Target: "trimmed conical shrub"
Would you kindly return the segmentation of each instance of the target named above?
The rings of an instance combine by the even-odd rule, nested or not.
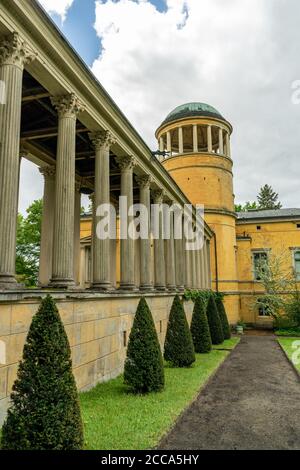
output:
[[[124,382],[132,388],[134,392],[139,393],[157,392],[164,388],[164,374],[163,359],[157,334],[151,312],[145,299],[142,297],[139,303],[130,335],[124,371]]]
[[[231,337],[231,332],[229,323],[225,308],[223,301],[219,296],[216,301],[216,303],[220,318],[222,326],[223,333],[224,339],[230,339]]]
[[[214,345],[218,345],[223,343],[224,339],[222,326],[220,318],[216,304],[213,295],[211,295],[208,302],[207,309],[207,317],[213,346]]]
[[[76,386],[72,370],[71,353],[67,336],[54,301],[51,297],[47,296],[42,302],[38,312],[33,318],[24,349],[23,356],[13,388],[11,399],[12,404],[2,430],[1,446],[3,450],[79,450],[83,448],[83,428]]]
[[[195,352],[191,334],[183,306],[178,295],[174,299],[169,319],[165,342],[164,359],[176,367],[190,367],[195,361]]]
[[[195,302],[194,307],[191,325],[191,331],[195,352],[200,354],[209,353],[212,348],[212,344],[208,322],[204,306],[202,299],[198,297]]]

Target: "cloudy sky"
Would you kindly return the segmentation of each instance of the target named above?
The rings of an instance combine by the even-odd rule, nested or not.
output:
[[[236,203],[254,200],[260,187],[267,182],[279,193],[285,207],[300,206],[299,194],[300,172],[300,102],[300,30],[299,26],[300,10],[300,0],[86,0],[40,0],[40,2],[151,148],[155,149],[154,131],[169,112],[178,105],[192,101],[206,102],[214,106],[233,124],[232,153],[234,163]],[[22,186],[20,208],[23,212],[30,201],[42,195],[42,180],[33,186],[31,182],[36,171],[30,164],[24,164],[22,170]]]

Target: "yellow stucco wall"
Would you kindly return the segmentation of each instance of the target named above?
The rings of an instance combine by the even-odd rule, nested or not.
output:
[[[236,228],[237,234],[237,252],[238,270],[239,286],[241,301],[241,315],[244,321],[251,323],[264,323],[268,321],[266,317],[261,318],[253,305],[257,296],[263,290],[260,282],[254,280],[253,263],[252,256],[253,250],[268,249],[274,254],[282,256],[283,260],[283,270],[292,272],[293,266],[293,249],[299,247],[300,249],[300,231],[297,227],[297,221],[280,221],[272,222],[263,220],[255,223],[238,223]],[[257,226],[261,226],[259,231]]]

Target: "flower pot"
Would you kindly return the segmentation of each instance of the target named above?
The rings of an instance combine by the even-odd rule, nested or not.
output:
[[[237,333],[242,335],[244,330],[243,326],[239,326],[239,324],[236,328]]]

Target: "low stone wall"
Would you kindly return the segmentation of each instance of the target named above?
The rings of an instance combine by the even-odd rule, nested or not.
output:
[[[100,382],[106,381],[117,376],[122,372],[126,355],[126,347],[124,343],[128,340],[137,306],[140,298],[140,294],[114,294],[109,297],[103,294],[97,294],[75,293],[77,294],[50,292],[55,299],[69,339],[72,352],[73,369],[79,391],[88,390]],[[46,292],[0,294],[0,341],[5,344],[6,354],[5,364],[0,364],[0,426],[5,417],[9,401],[9,396],[16,377],[19,362],[22,357],[23,348],[33,315],[37,312],[41,298]],[[165,294],[149,294],[145,296],[152,312],[161,345],[163,346],[170,309],[175,295]],[[191,321],[193,302],[185,302],[185,309],[189,323]]]

